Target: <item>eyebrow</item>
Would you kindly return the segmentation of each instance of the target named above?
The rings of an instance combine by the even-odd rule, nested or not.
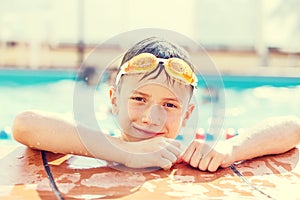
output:
[[[143,95],[144,96],[149,97],[152,96],[146,93],[140,92],[142,91],[134,90],[132,94],[136,94]]]
[[[176,98],[164,98],[164,100],[170,101],[174,101],[178,102],[180,101]]]

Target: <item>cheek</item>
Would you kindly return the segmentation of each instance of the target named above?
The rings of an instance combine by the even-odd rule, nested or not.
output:
[[[142,114],[145,111],[141,108],[136,106],[133,106],[129,104],[128,107],[128,111],[127,109],[128,115],[128,117],[133,121],[134,121],[141,118]]]
[[[167,119],[169,120],[166,120],[170,123],[177,124],[182,121],[183,118],[182,113],[181,111],[177,111],[175,112],[171,112],[167,113]]]
[[[119,104],[119,111],[117,115],[117,118],[120,125],[123,126],[125,122],[125,125],[129,120],[129,112],[128,105],[122,102],[122,103]]]
[[[172,138],[176,137],[178,133],[182,123],[182,118],[181,114],[177,114],[173,115],[175,114],[170,115],[170,113],[167,117],[166,125],[169,130],[169,136],[167,137],[172,137]]]

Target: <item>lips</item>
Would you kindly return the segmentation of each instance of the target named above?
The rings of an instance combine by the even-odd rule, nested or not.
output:
[[[136,131],[137,129],[137,132],[143,135],[145,135],[149,137],[153,137],[157,135],[164,134],[161,132],[156,132],[143,129],[137,127],[133,127]]]

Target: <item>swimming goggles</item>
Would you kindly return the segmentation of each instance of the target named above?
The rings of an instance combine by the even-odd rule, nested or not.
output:
[[[192,70],[189,64],[187,63],[183,60],[179,58],[172,58],[166,59],[158,58],[154,55],[150,53],[142,53],[132,58],[121,66],[120,70],[116,77],[116,85],[118,84],[120,79],[122,75],[127,74],[135,74],[151,72],[153,70],[160,64],[164,64],[165,70],[170,76],[171,77],[187,85],[191,85],[195,87],[197,86],[197,78],[195,74]]]

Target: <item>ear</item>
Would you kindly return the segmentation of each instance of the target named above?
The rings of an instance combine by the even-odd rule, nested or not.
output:
[[[195,105],[194,104],[190,104],[188,107],[186,112],[185,113],[182,123],[182,127],[185,127],[187,122],[193,111],[195,107]]]
[[[112,107],[112,114],[116,115],[117,113],[118,115],[117,97],[117,93],[116,95],[117,91],[115,90],[118,90],[114,87],[111,87],[109,90],[110,100]]]

